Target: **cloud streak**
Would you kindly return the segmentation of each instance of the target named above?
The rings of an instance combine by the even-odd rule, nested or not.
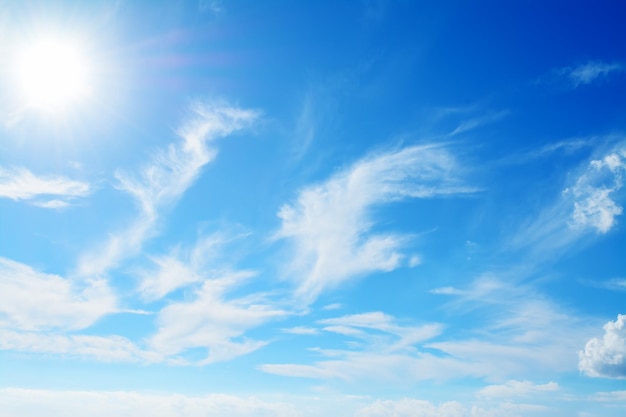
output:
[[[23,168],[4,168],[0,167],[0,197],[7,198],[16,201],[27,201],[32,204],[45,208],[59,208],[68,206],[72,200],[90,195],[91,190],[90,185],[85,182],[74,180],[61,176],[37,176],[27,169]]]
[[[610,74],[624,70],[623,65],[616,63],[592,62],[588,62],[588,63],[573,67],[566,68],[561,71],[568,77],[574,87],[578,87],[582,85],[587,85],[601,78],[606,77]]]

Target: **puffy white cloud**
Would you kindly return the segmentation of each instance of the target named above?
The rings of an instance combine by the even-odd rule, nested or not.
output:
[[[578,240],[588,231],[594,231],[603,234],[613,229],[617,223],[617,219],[623,212],[623,176],[626,171],[626,143],[623,138],[608,137],[604,140],[619,141],[611,150],[579,167],[575,172],[574,180],[569,183],[555,202],[545,208],[520,228],[519,232],[511,239],[512,247],[533,247],[535,259],[553,255],[557,251],[563,250]]]
[[[587,169],[578,179],[575,185],[566,191],[572,194],[574,201],[574,210],[572,214],[571,222],[574,227],[592,227],[602,233],[606,233],[614,226],[616,217],[622,214],[623,209],[611,196],[622,188],[622,175],[626,168],[626,150],[620,150],[609,154],[598,160],[591,161]]]
[[[299,284],[297,293],[304,301],[311,302],[324,290],[335,286],[355,276],[377,271],[389,271],[399,267],[404,256],[400,250],[406,238],[396,234],[372,234],[371,230],[374,224],[371,211],[375,206],[408,198],[424,198],[476,191],[461,184],[458,178],[460,169],[452,155],[440,146],[426,145],[408,147],[403,149],[369,156],[333,176],[324,183],[301,190],[295,203],[283,206],[278,214],[283,223],[275,237],[290,240],[294,245],[294,259],[288,272]]]
[[[579,352],[579,369],[588,376],[596,377],[619,378],[626,378],[626,315],[619,314],[616,321],[610,321],[604,325],[605,334],[602,339],[594,338],[590,339],[586,344],[584,350]]]
[[[4,258],[0,258],[0,326],[5,327],[26,330],[57,328],[62,329],[81,329],[89,326],[105,314],[117,311],[117,299],[104,280],[92,280],[77,282],[66,279],[56,275],[39,272],[26,265]]]
[[[24,168],[4,168],[0,167],[0,197],[8,198],[17,201],[24,200],[28,201],[37,206],[45,208],[60,208],[69,205],[69,200],[86,196],[91,192],[90,185],[85,182],[73,180],[62,176],[37,176],[30,171]],[[50,200],[41,200],[42,197],[54,197]]]
[[[123,231],[112,235],[106,243],[95,250],[84,255],[79,263],[78,271],[82,276],[100,275],[116,265],[123,259],[140,251],[144,241],[156,234],[156,224],[163,209],[176,202],[198,177],[203,167],[215,158],[217,151],[211,144],[217,139],[231,134],[252,125],[259,115],[257,111],[241,109],[222,103],[198,103],[193,104],[189,118],[177,132],[182,141],[172,144],[166,149],[156,152],[149,163],[136,175],[125,173],[120,171],[116,173],[119,189],[128,193],[135,198],[140,208],[139,216]]]

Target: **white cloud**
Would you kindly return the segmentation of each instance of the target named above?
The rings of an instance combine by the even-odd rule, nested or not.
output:
[[[110,336],[78,335],[48,334],[29,332],[17,332],[0,329],[0,349],[22,352],[56,354],[78,356],[108,362],[159,362],[164,358],[157,353],[142,350],[132,342],[126,338],[114,335]]]
[[[591,398],[592,400],[600,402],[626,402],[626,391],[612,391],[608,392],[598,392],[594,394]]]
[[[586,170],[578,179],[574,186],[565,191],[574,197],[574,209],[571,219],[572,226],[576,228],[591,227],[602,233],[606,233],[615,225],[616,217],[622,214],[623,209],[611,196],[622,188],[622,174],[626,169],[626,151],[622,149],[609,154],[598,160],[592,160]]]
[[[460,417],[471,416],[470,411],[457,402],[447,402],[440,405],[436,405],[429,401],[420,400],[409,398],[405,398],[398,400],[379,400],[361,409],[356,415],[358,417],[409,417],[417,416],[422,417]]]
[[[590,63],[583,64],[573,68],[567,68],[561,71],[568,76],[574,87],[589,84],[597,79],[604,77],[611,73],[624,70],[622,65],[615,63],[612,64],[600,62],[588,62]]]
[[[330,326],[325,329],[353,339],[342,343],[338,349],[315,349],[322,359],[309,364],[266,364],[259,368],[266,372],[286,376],[358,381],[362,378],[389,382],[431,380],[442,381],[467,377],[503,380],[522,377],[545,378],[552,372],[566,372],[575,370],[577,363],[576,351],[586,339],[591,327],[587,321],[565,311],[529,287],[519,286],[507,281],[485,276],[473,283],[469,288],[451,293],[457,298],[446,305],[446,310],[462,317],[480,317],[480,321],[474,321],[475,330],[466,329],[464,337],[447,337],[441,326],[432,324],[423,326],[401,325],[390,316],[379,312],[321,320],[320,324]]]
[[[144,300],[151,301],[160,299],[177,289],[203,280],[210,268],[216,269],[215,264],[223,246],[229,239],[218,233],[199,238],[192,248],[184,248],[177,246],[166,255],[149,257],[155,268],[140,271],[141,280],[139,290]]]
[[[559,385],[554,382],[550,382],[543,384],[535,384],[529,381],[508,380],[504,385],[491,385],[484,388],[479,391],[479,396],[490,397],[512,397],[525,396],[545,392],[553,392],[559,390]]]
[[[389,343],[387,348],[389,352],[399,350],[438,336],[442,331],[442,326],[438,324],[429,324],[421,326],[402,326],[397,324],[395,318],[382,312],[371,312],[362,314],[348,315],[342,317],[320,320],[319,323],[331,326],[323,328],[325,330],[352,336],[367,338],[371,337],[371,333],[366,333],[362,330],[376,330],[397,337],[398,340]]]
[[[224,301],[224,293],[242,281],[255,275],[247,270],[223,275],[220,279],[206,280],[201,287],[195,291],[193,301],[171,302],[159,313],[157,321],[158,331],[149,341],[150,346],[156,351],[168,356],[175,356],[174,362],[182,364],[196,363],[202,365],[231,359],[251,352],[265,345],[267,342],[251,340],[243,337],[245,331],[274,319],[286,316],[286,312],[257,302],[254,298],[243,298]],[[202,348],[207,350],[206,358],[196,362],[185,359],[184,352],[193,348]]]
[[[282,332],[290,334],[301,335],[317,335],[319,334],[319,330],[315,328],[302,326],[297,326],[295,327],[282,329]]]
[[[324,183],[303,189],[299,194],[296,202],[282,207],[279,214],[283,224],[275,237],[290,240],[294,245],[294,260],[288,273],[300,282],[296,294],[306,301],[311,302],[324,290],[338,285],[356,276],[378,271],[390,271],[400,266],[404,255],[399,252],[407,237],[394,234],[371,234],[374,221],[371,211],[374,206],[410,198],[424,198],[476,191],[460,184],[457,178],[459,168],[453,157],[440,146],[427,145],[408,147],[400,150],[370,156],[358,162],[351,167],[334,175]]]
[[[430,293],[438,295],[452,295],[459,294],[462,292],[461,291],[453,287],[447,286],[449,287],[441,287],[430,290]]]
[[[605,334],[602,339],[594,338],[590,339],[586,344],[584,350],[579,352],[579,368],[584,374],[594,377],[619,378],[626,378],[626,315],[619,314],[616,321],[610,321],[604,325]]]
[[[331,350],[325,349],[314,349],[318,353],[331,359],[319,361],[312,365],[288,364],[267,364],[260,366],[261,370],[269,373],[287,376],[328,379],[335,378],[354,381],[365,377],[383,381],[400,381],[426,379],[432,377],[432,373],[421,366],[423,357],[417,351],[415,345],[437,336],[441,333],[441,326],[437,324],[430,324],[419,326],[401,326],[392,316],[379,312],[371,312],[321,320],[317,323],[327,326],[322,329],[360,341],[350,344],[353,348],[348,350],[344,349]]]
[[[198,103],[193,104],[190,118],[177,132],[182,141],[170,145],[167,149],[156,152],[149,163],[136,176],[119,171],[116,174],[119,189],[128,193],[135,198],[140,208],[139,215],[132,224],[123,231],[112,235],[104,245],[84,255],[79,263],[78,271],[81,276],[99,276],[124,259],[140,250],[145,240],[155,235],[157,222],[163,209],[175,203],[199,176],[203,167],[215,158],[217,150],[210,144],[215,140],[250,126],[259,116],[259,112],[237,108],[226,104]]]
[[[623,199],[622,178],[626,168],[626,145],[622,137],[612,149],[598,157],[587,162],[574,171],[573,178],[554,203],[546,207],[520,228],[511,241],[512,247],[532,247],[534,260],[554,256],[555,252],[562,251],[578,240],[589,230],[602,234],[609,232],[617,223],[617,218],[624,212],[621,203]],[[617,138],[606,138],[612,141]]]
[[[0,258],[0,326],[18,329],[30,330],[56,328],[63,329],[81,329],[89,326],[105,314],[117,311],[117,299],[104,280],[90,280],[78,283],[56,275],[39,272],[26,265],[4,258]]]
[[[459,124],[448,136],[453,136],[461,134],[475,129],[487,124],[490,124],[498,121],[509,114],[509,111],[505,111],[493,112],[488,113],[483,116],[467,120]]]
[[[188,396],[177,394],[162,395],[125,391],[59,391],[13,388],[1,388],[0,393],[0,408],[4,416],[19,417],[28,417],[40,415],[51,417],[60,417],[82,415],[92,417],[130,416],[173,417],[282,417],[297,417],[303,415],[299,409],[293,405],[275,401],[265,401],[255,397],[248,397],[220,394],[211,394],[200,396]]]
[[[465,405],[455,401],[443,402],[439,404],[428,401],[411,398],[403,398],[396,400],[378,400],[362,408],[356,413],[355,417],[475,417],[518,417],[523,415],[549,412],[544,415],[553,415],[553,410],[541,405],[530,404],[503,403],[496,405],[491,405],[487,408],[474,405]]]
[[[87,196],[90,192],[90,184],[70,179],[62,176],[37,176],[30,171],[24,168],[4,168],[0,167],[0,198],[7,198],[17,201],[24,200],[43,208],[58,208],[68,206],[70,200]],[[41,200],[42,196],[56,197],[50,200]]]

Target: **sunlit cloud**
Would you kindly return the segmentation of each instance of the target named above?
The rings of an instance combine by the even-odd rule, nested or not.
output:
[[[126,258],[139,252],[144,242],[158,233],[157,223],[160,218],[162,210],[176,203],[182,195],[200,175],[202,168],[216,157],[217,149],[212,145],[215,140],[251,126],[260,114],[256,111],[242,109],[221,103],[196,102],[192,105],[190,113],[186,121],[177,131],[181,141],[170,144],[167,148],[157,151],[149,162],[136,175],[120,171],[116,172],[118,183],[117,188],[131,195],[139,205],[139,215],[125,230],[112,234],[108,241],[96,249],[83,255],[78,266],[78,274],[85,276],[99,276]]]
[[[335,287],[354,277],[377,271],[390,271],[400,267],[405,257],[400,251],[406,241],[406,236],[392,233],[384,234],[370,233],[375,221],[371,213],[373,207],[410,198],[427,198],[476,192],[475,188],[464,185],[459,178],[462,169],[451,154],[443,147],[434,145],[422,145],[371,155],[359,161],[349,168],[334,175],[324,183],[307,187],[300,191],[295,203],[284,205],[279,212],[282,225],[275,237],[293,242],[294,260],[285,273],[298,278],[297,296],[310,303],[324,290]]]
[[[594,377],[617,378],[626,378],[626,315],[619,314],[616,320],[607,322],[604,327],[605,332],[602,339],[594,338],[590,339],[586,344],[583,350],[579,352],[579,367],[580,371],[589,376]]]
[[[37,176],[27,169],[23,168],[4,168],[0,167],[0,198],[7,198],[16,201],[26,201],[34,205],[45,208],[60,208],[65,207],[71,204],[72,200],[88,196],[92,192],[89,183],[70,179],[63,176]]]
[[[149,339],[149,345],[156,351],[173,358],[173,363],[205,365],[211,363],[228,360],[251,352],[264,346],[268,342],[248,339],[243,336],[246,331],[269,321],[286,316],[287,312],[276,308],[268,304],[263,304],[254,298],[245,298],[226,299],[226,292],[239,285],[256,274],[249,270],[229,273],[224,273],[221,277],[204,281],[203,285],[195,291],[191,300],[170,303],[159,312],[157,319],[158,332]],[[183,356],[186,350],[199,347],[206,351],[206,357],[197,361],[189,361]]]
[[[73,330],[86,328],[91,325],[103,315],[117,311],[117,298],[108,285],[106,281],[96,279],[80,282],[75,282],[57,275],[43,273],[35,270],[29,266],[4,258],[0,258],[0,327],[24,330],[43,330],[50,329]]]

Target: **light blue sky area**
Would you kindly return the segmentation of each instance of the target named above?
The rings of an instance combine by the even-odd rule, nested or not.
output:
[[[618,417],[626,412],[626,233],[624,219],[626,152],[626,6],[619,1],[504,1],[175,1],[39,2],[3,1],[0,14],[0,416],[219,416],[488,417],[543,416]]]

